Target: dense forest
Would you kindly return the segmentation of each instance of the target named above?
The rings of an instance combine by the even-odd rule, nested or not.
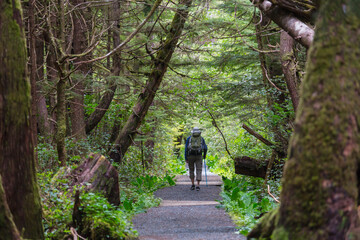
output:
[[[211,171],[222,176],[223,182],[220,205],[230,214],[241,234],[253,239],[360,239],[358,165],[360,153],[360,115],[358,111],[360,103],[360,2],[356,0],[202,0],[142,0],[91,1],[83,0],[0,0],[0,239],[77,239],[81,236],[87,239],[136,239],[137,233],[131,222],[133,216],[161,203],[153,194],[158,189],[175,184],[175,176],[185,173],[184,142],[194,126],[201,128],[208,147],[206,162]]]

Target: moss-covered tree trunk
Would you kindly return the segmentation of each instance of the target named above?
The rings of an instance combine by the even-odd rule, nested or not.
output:
[[[290,156],[285,168],[281,198],[281,204],[275,230],[273,234],[273,239],[329,239],[360,239],[352,230],[358,226],[357,203],[357,184],[356,171],[360,153],[360,137],[359,133],[360,119],[360,65],[359,61],[360,51],[360,2],[356,0],[332,0],[322,2],[313,45],[310,51],[307,66],[307,73],[302,88],[301,100],[296,119],[295,131],[290,144]]]
[[[57,125],[56,140],[57,146],[58,160],[62,166],[66,166],[67,154],[65,143],[66,136],[67,132],[66,115],[66,88],[68,77],[67,68],[68,70],[68,63],[65,61],[60,62],[58,58],[55,64],[57,68],[59,77],[58,81],[56,85],[57,95],[57,104],[56,111]],[[59,32],[60,44],[55,44],[56,40],[52,38],[53,45],[58,47],[57,52],[59,58],[64,56],[66,50],[65,37],[65,0],[59,0]]]
[[[0,0],[0,100],[0,171],[3,181],[3,185],[6,195],[7,201],[17,227],[20,231],[24,231],[24,237],[31,239],[44,239],[42,224],[40,199],[36,181],[33,142],[30,123],[30,84],[27,74],[26,66],[27,58],[23,25],[21,13],[21,8],[20,1],[16,0],[10,1]],[[0,238],[5,237],[0,234]]]
[[[114,148],[109,153],[110,157],[119,163],[133,142],[136,135],[137,131],[145,117],[159,87],[175,49],[184,27],[192,0],[180,0],[178,8],[174,17],[169,31],[167,35],[165,43],[163,45],[153,61],[152,68],[149,78],[144,90],[139,96],[137,101],[133,109],[133,112],[128,119],[125,125],[120,132],[116,139]]]

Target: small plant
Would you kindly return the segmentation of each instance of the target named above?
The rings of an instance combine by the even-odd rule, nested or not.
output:
[[[136,187],[138,192],[140,193],[142,192],[146,192],[151,193],[157,190],[166,186],[166,183],[170,185],[171,186],[175,185],[174,176],[171,176],[167,175],[163,178],[157,177],[158,176],[154,176],[144,175],[146,176],[141,176],[137,177],[135,181],[132,181],[132,185]]]

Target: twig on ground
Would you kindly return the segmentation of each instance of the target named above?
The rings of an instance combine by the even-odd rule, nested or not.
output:
[[[268,193],[277,203],[281,203],[280,202],[276,197],[275,199],[275,196],[271,194],[270,190],[270,186],[268,185],[267,184],[268,189]]]

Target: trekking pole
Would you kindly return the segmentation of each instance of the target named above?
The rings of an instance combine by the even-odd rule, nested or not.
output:
[[[204,158],[204,162],[205,174],[206,182],[206,186],[208,186],[207,182],[207,178],[206,167],[206,161]]]

